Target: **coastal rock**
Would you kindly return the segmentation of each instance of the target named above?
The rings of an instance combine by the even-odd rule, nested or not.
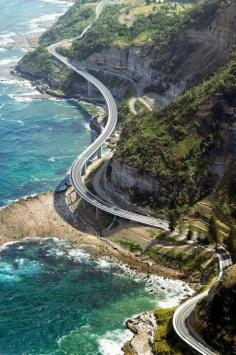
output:
[[[96,132],[98,136],[100,133],[101,135],[102,127],[106,126],[105,125],[106,117],[107,116],[105,112],[100,112],[94,116],[90,123],[90,128]]]
[[[126,323],[127,328],[131,330],[135,334],[131,340],[128,344],[128,348],[135,354],[140,355],[153,355],[152,346],[154,332],[157,326],[156,318],[155,318],[154,314],[149,312],[145,312],[135,318],[127,320]]]
[[[128,319],[126,322],[126,325],[132,332],[137,334],[142,333],[144,332],[149,333],[153,331],[153,328],[155,328],[157,324],[156,321],[156,319],[153,313],[147,312],[144,313],[132,319]]]
[[[143,332],[133,337],[133,338],[130,343],[131,347],[135,353],[135,354],[140,355],[151,355],[153,354],[152,349],[149,343],[149,336],[147,333]]]

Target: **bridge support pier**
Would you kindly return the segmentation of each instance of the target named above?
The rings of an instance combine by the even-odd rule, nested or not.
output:
[[[91,97],[92,96],[93,86],[88,80],[88,97]]]
[[[99,220],[100,214],[101,212],[99,208],[97,206],[96,209],[96,219]]]
[[[102,155],[102,147],[100,146],[97,151],[97,159],[101,159]]]
[[[83,198],[83,208],[85,209],[89,207],[89,203],[85,200]]]
[[[113,220],[114,222],[117,221],[117,216],[115,215],[113,215]]]
[[[82,168],[82,175],[86,175],[86,167],[87,169],[86,163],[85,163]]]

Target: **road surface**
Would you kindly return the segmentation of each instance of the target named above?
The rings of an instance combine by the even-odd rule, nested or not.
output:
[[[166,230],[169,230],[169,223],[164,220],[141,215],[124,210],[108,202],[106,202],[99,198],[86,188],[82,179],[84,168],[94,154],[100,149],[107,139],[111,136],[115,129],[117,122],[118,115],[117,112],[117,105],[110,91],[97,79],[92,75],[81,68],[75,61],[71,62],[68,58],[58,53],[57,49],[62,46],[65,41],[64,41],[53,44],[48,47],[49,52],[61,62],[63,63],[72,70],[83,77],[95,86],[100,92],[104,98],[107,106],[108,116],[107,124],[106,125],[102,132],[94,142],[79,156],[76,159],[73,163],[71,169],[71,181],[78,195],[90,204],[99,209],[115,216],[119,217],[143,224],[148,225]],[[100,16],[103,6],[109,2],[107,1],[103,1],[97,5],[97,18]],[[83,32],[78,38],[81,38],[91,26],[91,23]]]
[[[173,319],[173,326],[178,336],[191,347],[201,354],[206,355],[213,355],[220,354],[207,345],[201,337],[197,333],[193,328],[189,322],[190,316],[198,302],[207,296],[210,290],[205,290],[207,291],[201,293],[194,297],[190,299],[177,308],[174,314]],[[221,279],[225,270],[232,264],[231,258],[229,253],[222,248],[217,255],[219,259],[219,274],[217,282]]]
[[[104,97],[107,106],[108,114],[107,124],[98,137],[85,151],[76,158],[71,167],[71,180],[75,190],[80,196],[90,204],[101,210],[109,213],[115,216],[150,226],[161,228],[167,231],[169,230],[169,225],[167,221],[137,214],[121,209],[113,205],[111,200],[106,201],[95,195],[86,188],[82,179],[83,171],[91,157],[100,149],[106,140],[111,136],[115,129],[117,122],[117,108],[116,103],[111,93],[100,81],[80,67],[78,63],[72,62],[66,57],[58,53],[57,49],[62,46],[64,41],[51,45],[48,49],[50,53],[69,68],[86,79],[96,87]],[[207,296],[208,290],[187,301],[176,310],[173,319],[173,326],[178,336],[194,349],[198,351],[200,354],[209,355],[217,354],[214,350],[209,347],[192,328],[188,321],[191,314],[198,301]],[[231,263],[230,256],[225,251],[218,254],[220,267],[219,279],[222,277],[224,269],[228,267]],[[96,18],[100,15],[105,4],[110,2],[104,0],[97,5]],[[92,25],[92,22],[83,32],[78,38],[81,38]],[[104,193],[104,198],[106,197]]]

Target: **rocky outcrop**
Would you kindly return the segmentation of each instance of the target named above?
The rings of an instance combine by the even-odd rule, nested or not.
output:
[[[157,69],[152,67],[153,59],[155,55],[155,51],[154,47],[144,48],[142,47],[132,46],[125,48],[120,48],[112,47],[106,48],[99,52],[93,54],[86,59],[86,66],[99,69],[100,70],[105,70],[111,73],[118,73],[127,77],[138,86],[138,91],[143,92],[153,90],[171,100],[179,96],[183,91],[185,87],[185,82],[181,80],[174,83],[170,76],[167,75],[163,72],[161,67]]]
[[[236,264],[229,268],[220,282],[217,286],[212,288],[207,299],[199,304],[198,305],[194,312],[194,316],[192,320],[195,326],[206,341],[209,344],[221,354],[235,354],[236,350],[236,324],[235,320],[236,298]]]
[[[172,40],[167,47],[160,52],[156,49],[155,45],[137,46],[132,45],[128,47],[121,48],[112,46],[105,48],[98,52],[92,54],[86,60],[86,66],[96,68],[99,70],[105,70],[110,73],[115,72],[125,75],[138,84],[140,92],[144,91],[154,91],[161,95],[165,96],[169,101],[174,99],[183,93],[185,89],[193,86],[205,79],[221,66],[229,60],[232,47],[236,40],[236,25],[234,20],[236,11],[236,5],[235,1],[223,2],[222,6],[212,4],[203,9],[202,13],[197,16],[196,25],[189,25]]]
[[[143,172],[140,172],[136,169],[113,158],[110,164],[107,169],[106,175],[104,177],[104,183],[106,190],[109,194],[111,196],[117,200],[118,198],[121,204],[128,201],[137,202],[143,202],[147,201],[150,195],[154,199],[162,200],[164,202],[168,201],[168,197],[164,193],[164,187],[165,181],[160,189],[160,181],[149,175]]]
[[[215,109],[219,110],[220,128],[215,136],[215,143],[211,145],[206,157],[203,149],[200,151],[202,155],[196,163],[201,159],[204,164],[198,176],[198,184],[191,178],[186,179],[185,175],[177,177],[179,172],[175,167],[177,153],[172,161],[172,154],[168,159],[169,164],[166,165],[166,170],[163,175],[158,168],[153,173],[145,170],[145,164],[141,164],[143,158],[144,163],[147,156],[141,151],[145,151],[145,147],[142,146],[142,140],[145,140],[145,134],[140,130],[132,130],[135,124],[125,127],[121,135],[121,139],[118,143],[118,147],[115,154],[108,167],[104,179],[104,185],[108,194],[112,196],[115,200],[119,200],[124,208],[131,202],[141,206],[161,207],[172,203],[174,200],[181,204],[184,198],[188,199],[189,203],[194,203],[197,199],[199,190],[202,189],[202,193],[206,194],[211,192],[216,184],[222,179],[227,172],[231,161],[233,161],[236,151],[236,125],[235,120],[236,114],[236,110],[233,104],[222,100],[219,102],[214,99],[206,99],[199,107],[195,115],[192,115],[191,120],[197,122],[198,127],[210,125],[216,121]],[[139,150],[132,148],[133,136],[138,135]],[[152,155],[154,159],[160,150],[155,150],[158,145],[158,141],[155,136],[155,146],[152,142],[153,146]],[[207,142],[207,136],[204,135],[204,131],[199,131],[199,137]],[[205,179],[201,179],[203,170],[208,172]],[[170,127],[172,127],[172,120],[170,120]],[[125,145],[125,150],[120,149]],[[149,167],[152,163],[149,160]],[[178,140],[175,145],[178,146]],[[143,168],[137,168],[141,165]],[[129,140],[127,143],[127,136]]]
[[[87,58],[84,64],[88,70],[96,71],[97,75],[102,75],[102,80],[111,90],[114,96],[120,101],[124,98],[130,82],[134,85],[139,93],[152,91],[164,97],[169,101],[174,99],[180,95],[188,88],[192,87],[208,77],[217,69],[229,60],[231,50],[235,40],[236,26],[234,21],[236,10],[235,1],[224,1],[221,5],[216,1],[210,2],[196,16],[195,20],[193,14],[190,22],[185,25],[165,48],[158,49],[158,44],[148,44],[144,46],[131,45],[126,47],[119,47],[110,45],[94,53]],[[71,78],[62,81],[59,74],[61,67],[57,62],[58,71],[54,67],[54,72],[46,75],[41,69],[36,74],[30,69],[30,65],[35,59],[33,55],[25,60],[21,60],[17,70],[33,80],[44,79],[52,87],[62,87],[81,94],[87,91],[86,87]],[[45,65],[49,59],[45,57]],[[42,61],[41,68],[45,67]]]
[[[179,33],[174,38],[165,49],[163,55],[157,56],[154,65],[156,69],[169,74],[174,83],[182,81],[187,89],[193,87],[209,77],[213,73],[221,66],[225,64],[229,59],[236,40],[236,26],[235,22],[236,6],[235,1],[225,1],[221,3],[214,1],[208,1],[195,19],[193,14],[193,25],[187,25],[185,29]]]
[[[129,353],[137,355],[152,355],[153,353],[152,346],[154,335],[157,325],[156,318],[153,313],[146,312],[140,315],[135,318],[127,320],[126,323],[127,328],[131,330],[134,334],[134,335],[130,342],[124,346],[125,353]]]

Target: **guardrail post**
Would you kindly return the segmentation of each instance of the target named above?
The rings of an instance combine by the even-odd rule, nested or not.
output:
[[[100,210],[97,206],[96,208],[96,219],[99,220],[100,214]]]
[[[87,163],[85,163],[82,168],[82,175],[86,175],[86,166],[87,168],[86,164]]]
[[[102,155],[102,147],[100,146],[97,151],[97,159],[101,159]]]
[[[83,199],[82,202],[83,200],[83,208],[86,209],[89,205],[87,201]]]
[[[88,81],[88,97],[92,96],[92,92],[93,88],[92,84]]]

